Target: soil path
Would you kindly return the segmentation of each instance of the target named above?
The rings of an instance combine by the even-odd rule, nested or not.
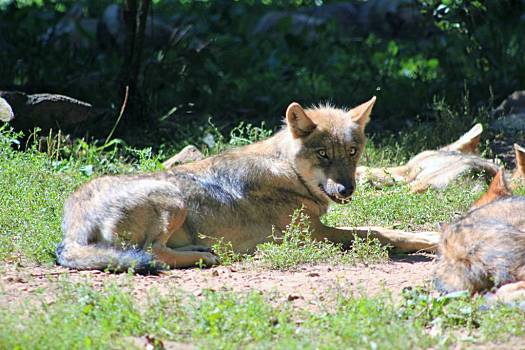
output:
[[[364,295],[371,296],[389,290],[394,297],[399,296],[403,288],[417,286],[428,286],[431,276],[433,256],[423,255],[409,255],[392,258],[389,262],[375,265],[341,266],[319,265],[300,267],[295,271],[260,270],[241,265],[221,266],[203,270],[197,269],[175,270],[164,272],[157,276],[147,276],[105,273],[98,271],[70,271],[62,267],[50,266],[17,267],[10,265],[0,265],[0,303],[23,303],[34,298],[52,303],[57,292],[61,287],[61,279],[67,283],[85,281],[97,288],[113,283],[133,286],[132,293],[140,298],[148,291],[154,289],[161,293],[173,290],[181,290],[199,297],[205,290],[247,292],[254,290],[264,293],[274,293],[276,302],[288,301],[297,306],[312,308],[329,303],[331,298],[341,295]]]

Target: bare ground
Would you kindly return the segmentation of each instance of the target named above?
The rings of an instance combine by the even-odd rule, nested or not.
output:
[[[23,303],[34,298],[46,302],[52,303],[62,283],[86,281],[94,287],[99,288],[112,283],[132,285],[132,293],[142,300],[147,291],[154,290],[163,293],[174,290],[180,290],[199,297],[205,290],[247,292],[255,290],[264,293],[272,293],[275,297],[275,302],[292,302],[295,306],[316,309],[322,305],[329,305],[331,300],[341,295],[375,295],[389,290],[395,299],[405,287],[429,286],[433,257],[429,255],[406,255],[392,258],[389,262],[375,265],[341,266],[319,265],[298,267],[296,271],[261,270],[248,265],[219,266],[208,269],[191,269],[167,271],[155,276],[148,276],[106,273],[98,271],[73,271],[57,266],[17,266],[4,264],[0,264],[0,304],[14,304]]]

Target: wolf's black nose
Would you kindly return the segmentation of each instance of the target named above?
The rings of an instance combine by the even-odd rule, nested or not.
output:
[[[338,184],[337,187],[337,191],[340,196],[345,198],[351,196],[354,191],[354,189],[352,185],[345,186],[340,184]]]

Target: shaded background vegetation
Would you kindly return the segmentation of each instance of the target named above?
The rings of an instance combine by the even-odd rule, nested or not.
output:
[[[513,91],[523,87],[525,80],[525,3],[519,0],[447,1],[423,0],[371,1],[247,0],[230,1],[152,0],[148,9],[149,21],[155,24],[147,28],[138,70],[137,91],[130,102],[138,106],[136,115],[125,112],[116,134],[138,144],[147,144],[153,135],[159,141],[177,143],[187,141],[206,127],[209,116],[220,130],[230,130],[241,120],[256,123],[265,120],[270,127],[279,126],[285,107],[293,100],[306,105],[328,100],[338,105],[352,106],[374,95],[379,96],[371,132],[396,131],[420,122],[432,122],[445,117],[436,106],[443,102],[459,110],[490,107]],[[88,0],[0,0],[0,90],[60,93],[86,101],[109,112],[74,132],[104,138],[115,124],[123,100],[122,73],[133,67],[126,66],[125,28],[111,26],[101,30],[101,19],[109,5],[129,6],[130,1]],[[461,112],[453,115],[469,124],[475,116]],[[340,11],[337,4],[355,7],[355,13]],[[107,30],[117,32],[113,37]]]

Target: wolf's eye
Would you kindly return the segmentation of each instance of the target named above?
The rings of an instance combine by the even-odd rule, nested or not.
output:
[[[358,150],[354,147],[351,147],[349,151],[349,154],[352,156],[356,155],[357,151]]]
[[[322,149],[320,150],[318,150],[317,153],[319,157],[326,159],[328,159],[328,156],[326,151]]]

